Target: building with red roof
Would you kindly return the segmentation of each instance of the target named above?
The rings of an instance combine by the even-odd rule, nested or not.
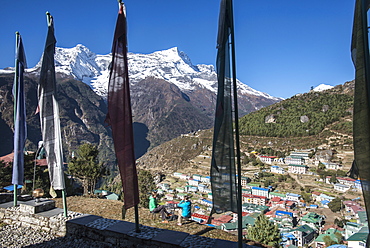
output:
[[[209,216],[200,214],[198,213],[193,213],[192,212],[191,217],[192,220],[197,222],[201,224],[206,224],[208,222],[209,218]]]

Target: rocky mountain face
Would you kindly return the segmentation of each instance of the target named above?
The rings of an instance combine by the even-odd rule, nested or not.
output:
[[[102,98],[94,93],[89,86],[72,78],[57,78],[57,93],[56,97],[60,108],[60,115],[64,154],[66,158],[70,157],[73,151],[85,142],[96,144],[100,150],[100,160],[111,163],[115,160],[112,148],[112,142],[110,130],[104,125],[104,121],[106,113],[106,104]],[[0,77],[0,110],[1,114],[0,119],[0,129],[4,138],[0,145],[0,156],[11,153],[13,149],[13,102],[12,89],[14,76],[11,74],[2,74]],[[28,133],[26,145],[27,150],[36,151],[38,142],[41,140],[40,119],[39,114],[34,114],[37,107],[37,88],[38,78],[31,74],[27,74],[25,78],[25,91],[26,99],[27,125]]]
[[[129,71],[135,138],[136,156],[140,157],[149,149],[183,134],[213,127],[213,123],[217,89],[217,76],[213,65],[193,65],[187,55],[176,48],[155,52],[151,54],[128,54]],[[59,88],[58,97],[61,107],[61,117],[64,141],[69,152],[85,141],[98,144],[105,155],[112,154],[112,144],[110,134],[110,130],[105,127],[104,123],[109,72],[109,64],[111,60],[111,54],[105,55],[96,55],[83,45],[78,45],[73,48],[56,48],[55,62]],[[0,104],[1,113],[0,124],[7,142],[0,144],[0,155],[12,151],[12,104],[11,89],[13,76],[9,70],[0,70],[1,80],[1,88],[0,97],[7,100]],[[281,100],[264,93],[257,91],[238,81],[238,90],[239,112],[240,116],[257,110]],[[40,62],[33,68],[27,69],[28,101],[27,106],[29,125],[36,130],[29,137],[30,143],[34,146],[41,137],[38,131],[39,119],[31,115],[36,107],[36,84],[41,63]]]

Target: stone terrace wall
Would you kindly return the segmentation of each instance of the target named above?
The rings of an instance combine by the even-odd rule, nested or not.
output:
[[[107,243],[113,247],[125,247],[156,248],[188,247],[211,248],[235,248],[239,245],[235,242],[234,242],[195,235],[191,235],[187,233],[144,226],[140,225],[140,232],[136,232],[135,228],[135,224],[130,222],[106,219],[99,216],[87,215],[67,221],[67,235],[73,235],[79,238],[87,238],[95,241]],[[243,248],[252,248],[255,246],[249,246],[244,244]]]
[[[229,241],[209,238],[204,236],[192,235],[182,232],[156,228],[140,225],[140,232],[136,232],[134,223],[124,221],[108,219],[93,215],[84,215],[76,213],[68,213],[70,219],[63,217],[63,210],[58,208],[39,213],[33,214],[20,211],[20,207],[5,207],[0,203],[0,220],[7,224],[13,224],[28,227],[46,232],[52,235],[61,237],[66,236],[71,236],[77,239],[85,239],[107,244],[108,247],[120,247],[161,248],[184,247],[219,248],[229,248],[238,247],[238,243]],[[249,246],[244,244],[243,248],[252,248],[255,246]]]
[[[53,211],[60,212],[52,217],[46,216],[41,215],[43,214],[32,214],[24,212],[21,212],[19,207],[12,207],[10,208],[0,208],[0,220],[7,224],[18,225],[24,227],[30,227],[36,230],[40,230],[50,234],[54,236],[63,237],[66,233],[66,223],[65,219],[62,214],[58,209]]]

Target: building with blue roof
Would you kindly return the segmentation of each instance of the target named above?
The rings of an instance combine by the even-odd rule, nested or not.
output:
[[[253,195],[261,196],[269,198],[269,195],[270,189],[259,187],[254,187],[256,186],[252,187],[252,195]]]
[[[285,211],[277,210],[275,213],[276,216],[279,216],[288,215],[292,217],[293,217],[293,214],[294,213]]]
[[[293,193],[287,193],[286,195],[286,199],[289,200],[297,202],[299,202],[301,195]]]

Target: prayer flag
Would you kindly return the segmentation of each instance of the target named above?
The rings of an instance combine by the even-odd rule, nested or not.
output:
[[[354,142],[354,151],[355,163],[352,165],[356,166],[352,170],[352,174],[356,174],[360,176],[368,220],[370,220],[370,190],[369,186],[370,178],[370,109],[369,105],[370,101],[370,70],[368,34],[367,11],[369,8],[369,4],[368,0],[356,0],[351,47],[352,58],[355,68],[355,85],[354,108],[353,124]]]
[[[138,204],[139,200],[138,179],[135,161],[132,116],[129,83],[127,57],[127,28],[125,8],[123,4],[120,4],[120,9],[117,20],[112,49],[112,59],[108,90],[108,113],[105,121],[111,126],[115,150],[119,169],[123,187],[125,209],[128,209]]]
[[[26,59],[23,45],[21,36],[17,32],[16,48],[15,71],[15,75],[13,88],[14,104],[14,154],[13,165],[12,184],[23,185],[24,177],[24,153],[25,143],[27,135],[26,116],[26,111],[24,89],[24,81],[23,74],[26,67]]]
[[[216,66],[218,78],[218,88],[216,106],[216,111],[214,128],[213,145],[210,176],[211,174],[211,183],[213,198],[213,206],[214,210],[230,211],[237,212],[237,194],[236,179],[235,158],[233,130],[232,105],[232,81],[230,55],[230,40],[232,20],[231,10],[232,11],[230,0],[221,0],[219,19],[217,46],[218,51],[217,56]]]
[[[42,59],[42,65],[40,74],[40,78],[38,90],[40,119],[43,143],[46,155],[51,185],[56,190],[61,190],[65,188],[64,175],[62,145],[59,114],[59,107],[55,97],[56,91],[56,83],[55,72],[54,57],[56,40],[54,34],[53,17],[48,13],[48,30],[45,47]]]

